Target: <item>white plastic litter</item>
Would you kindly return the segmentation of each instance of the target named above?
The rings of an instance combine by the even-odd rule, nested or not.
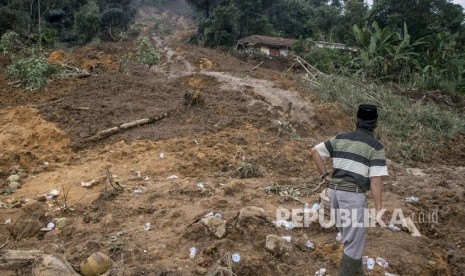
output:
[[[176,179],[180,178],[179,177],[175,175],[170,175],[172,176],[167,177],[168,180]]]
[[[232,255],[232,261],[236,263],[239,263],[241,261],[241,257],[239,253],[236,253]]]
[[[314,242],[312,242],[309,240],[307,240],[306,245],[307,248],[311,249],[315,249],[315,247],[313,243]]]
[[[194,259],[196,256],[198,252],[198,249],[196,247],[192,247],[191,246],[190,251],[189,257],[192,259]]]
[[[223,216],[219,213],[215,213],[214,216],[217,218],[221,219],[222,217]]]
[[[49,195],[47,195],[47,199],[52,199],[56,197],[60,194],[59,190],[55,189],[51,190],[53,191],[50,191]]]
[[[316,203],[315,203],[312,208],[313,211],[317,211],[321,208],[320,204]]]
[[[408,197],[404,200],[406,200],[406,202],[418,202],[419,200],[419,198],[414,196],[410,196],[412,197]]]
[[[195,185],[197,186],[197,188],[202,190],[205,189],[205,185],[203,183],[199,183]]]
[[[146,176],[142,179],[145,181],[149,181],[150,178],[147,176]]]
[[[290,236],[283,236],[281,237],[287,241],[287,242],[291,242],[292,237]]]
[[[160,153],[159,157],[161,160],[165,158],[165,156],[163,152],[161,153]]]
[[[81,186],[84,187],[90,187],[96,184],[98,182],[94,179],[90,180],[92,181],[85,182],[81,182]]]
[[[294,228],[294,224],[292,222],[283,220],[277,220],[279,221],[274,221],[274,224],[278,227],[283,227],[287,230],[292,230]]]
[[[376,259],[376,263],[383,268],[387,268],[389,266],[389,262],[383,259],[384,258],[377,257]]]
[[[55,228],[55,224],[52,222],[51,222],[47,224],[47,229],[53,230]]]
[[[367,261],[367,266],[368,270],[372,270],[374,269],[375,261],[373,258],[368,258]]]
[[[144,228],[145,231],[149,231],[151,228],[151,224],[152,223],[148,222],[146,223],[145,223],[143,228]]]
[[[5,224],[9,224],[13,221],[11,219],[7,219],[7,221],[6,219],[4,224],[7,225]]]
[[[42,164],[46,167],[50,166],[49,165],[49,162],[45,162]]]
[[[336,241],[340,242],[342,239],[341,233],[339,232],[336,237]]]
[[[326,274],[327,270],[324,268],[320,268],[319,270],[315,272],[315,276],[324,276]]]
[[[387,227],[392,231],[399,231],[402,230],[398,227],[392,224],[391,224]]]
[[[207,213],[204,217],[206,218],[207,217],[214,216],[214,213],[212,212]]]

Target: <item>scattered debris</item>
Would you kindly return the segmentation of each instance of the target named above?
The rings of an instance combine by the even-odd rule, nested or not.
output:
[[[189,255],[190,259],[194,259],[196,256],[198,252],[198,249],[195,247],[191,247],[189,253],[190,251]]]
[[[6,225],[11,223],[13,221],[11,219],[7,219],[4,224]]]
[[[417,237],[421,237],[421,234],[416,227],[413,222],[411,218],[409,217],[405,218],[403,218],[402,223],[403,226],[407,227],[412,236]]]
[[[419,198],[414,196],[410,196],[412,197],[408,197],[404,200],[406,200],[406,202],[418,202],[419,200]]]
[[[167,177],[168,180],[177,179],[179,179],[179,177],[175,175],[170,175],[172,176]]]
[[[45,276],[49,275],[72,276],[79,276],[67,261],[54,256],[45,254],[41,251],[37,250],[5,250],[0,255],[0,261],[2,264],[2,271],[9,271],[11,270],[15,271],[20,267],[23,274],[30,275]]]
[[[283,133],[285,133],[289,135],[293,138],[296,139],[300,139],[300,137],[297,132],[297,131],[292,124],[278,120],[274,120],[273,123],[273,124],[278,130],[278,135],[280,135]]]
[[[145,231],[149,231],[151,228],[151,224],[152,223],[149,222],[145,223],[143,227]]]
[[[376,263],[383,268],[387,268],[389,266],[389,262],[380,257],[377,257],[376,259]]]
[[[163,152],[161,154],[160,152],[159,159],[161,160],[165,159],[165,156]]]
[[[294,227],[294,223],[290,221],[280,220],[276,220],[278,221],[274,221],[272,222],[276,225],[275,226],[279,228],[279,227],[283,227],[287,230],[292,230]]]
[[[205,185],[202,183],[198,183],[197,182],[196,187],[201,190],[205,189]]]
[[[106,255],[100,252],[96,252],[90,256],[83,262],[80,265],[80,271],[83,276],[96,276],[104,274],[107,271],[112,267],[112,262],[110,258]]]
[[[62,230],[71,224],[71,220],[67,218],[63,217],[62,218],[58,218],[55,222],[56,228]]]
[[[92,181],[85,182],[81,182],[81,186],[84,187],[91,187],[99,183],[100,182],[94,179],[90,180]]]
[[[309,240],[307,240],[306,244],[305,244],[307,248],[311,249],[315,249],[315,247],[314,243]]]
[[[367,267],[369,271],[370,269],[370,271],[374,269],[375,261],[373,258],[368,258],[367,261]]]
[[[286,185],[274,185],[272,186],[268,186],[261,189],[265,191],[265,192],[281,196],[290,196],[292,197],[303,196],[303,195],[299,188],[294,187]]]
[[[409,168],[405,170],[408,171],[406,172],[415,176],[424,177],[426,176],[426,175],[422,169],[416,168]]]
[[[395,232],[396,231],[400,231],[401,229],[395,225],[391,224],[389,224],[388,229],[390,229],[390,230]]]
[[[239,253],[236,253],[232,255],[232,258],[231,258],[234,263],[239,263],[241,261],[241,257]]]
[[[327,270],[324,268],[320,268],[319,270],[315,272],[315,276],[324,276],[326,274]]]
[[[261,175],[257,167],[256,167],[252,164],[251,163],[241,162],[239,167],[237,171],[238,176],[242,179],[252,178],[256,177],[260,177]]]
[[[47,199],[52,199],[58,197],[60,193],[59,190],[55,189],[54,189],[52,190],[51,190],[47,197]]]

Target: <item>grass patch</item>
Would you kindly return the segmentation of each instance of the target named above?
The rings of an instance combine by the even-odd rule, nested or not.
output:
[[[301,84],[304,88],[315,93],[322,102],[338,103],[348,114],[356,114],[358,105],[364,103],[379,105],[380,113],[379,124],[376,132],[377,136],[385,146],[388,158],[398,161],[425,161],[435,158],[436,154],[441,151],[451,138],[465,134],[465,116],[445,109],[434,103],[416,101],[394,93],[390,88],[372,83],[368,83],[354,77],[334,76],[320,80],[319,86],[311,86],[302,80]]]

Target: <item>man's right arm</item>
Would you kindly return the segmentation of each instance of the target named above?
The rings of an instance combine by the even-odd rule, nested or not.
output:
[[[375,207],[377,214],[382,208],[382,177],[380,176],[374,176],[370,178],[371,191],[374,199]]]

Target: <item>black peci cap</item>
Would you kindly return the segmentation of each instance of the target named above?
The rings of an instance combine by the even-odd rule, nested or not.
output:
[[[357,114],[357,118],[368,121],[377,120],[378,118],[377,107],[373,105],[363,104],[358,106],[360,107],[359,108]]]

